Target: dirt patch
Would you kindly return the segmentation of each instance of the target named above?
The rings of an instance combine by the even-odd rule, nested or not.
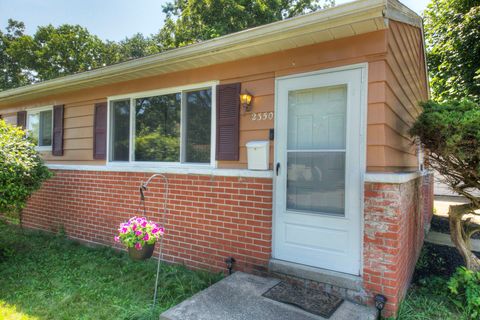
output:
[[[414,282],[430,276],[435,276],[450,277],[458,267],[465,266],[463,259],[455,247],[434,244],[425,242],[422,252],[417,264],[414,276]],[[479,257],[480,257],[480,252],[473,252]]]

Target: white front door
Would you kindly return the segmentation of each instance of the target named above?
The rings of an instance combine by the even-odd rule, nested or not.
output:
[[[278,79],[276,87],[275,188],[273,258],[356,275],[360,274],[361,228],[362,173],[364,169],[364,111],[363,73],[366,69],[362,66],[349,69]]]

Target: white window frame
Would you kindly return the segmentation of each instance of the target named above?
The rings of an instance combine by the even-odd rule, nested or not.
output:
[[[43,111],[47,111],[51,110],[52,112],[52,125],[51,140],[52,142],[50,146],[40,146],[38,145],[34,148],[38,151],[52,151],[53,143],[53,133],[54,129],[53,127],[54,123],[53,106],[54,105],[48,105],[50,106],[45,106],[28,109],[26,110],[27,112],[26,126],[27,130],[27,134],[31,131],[30,126],[30,115],[34,114],[38,114]],[[40,131],[39,134],[40,136]]]
[[[106,152],[107,166],[118,167],[116,166],[155,167],[172,167],[195,168],[217,168],[217,162],[215,159],[216,149],[216,87],[219,81],[210,81],[212,82],[199,83],[190,85],[173,87],[169,88],[139,92],[134,93],[107,97],[107,148]],[[143,98],[169,94],[174,93],[181,93],[180,146],[180,162],[168,162],[134,161],[135,121],[135,110],[134,99]],[[186,139],[185,135],[186,115],[186,103],[185,94],[191,91],[201,90],[202,89],[211,89],[211,95],[212,99],[211,104],[211,140],[210,163],[201,163],[183,162],[185,159],[185,145]],[[111,120],[111,114],[112,102],[120,100],[130,100],[130,121],[129,144],[129,161],[111,161],[110,157],[111,153],[111,131],[112,127]]]

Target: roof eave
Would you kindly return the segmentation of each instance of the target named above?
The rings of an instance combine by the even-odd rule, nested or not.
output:
[[[360,0],[286,20],[277,22],[179,48],[142,58],[136,59],[102,68],[62,77],[30,85],[0,92],[0,105],[18,101],[22,101],[48,95],[81,89],[98,85],[108,84],[145,77],[142,72],[149,72],[148,76],[155,72],[160,75],[163,69],[175,64],[180,68],[182,63],[189,62],[193,63],[202,59],[204,63],[195,64],[200,67],[208,65],[205,58],[235,52],[248,52],[252,47],[257,49],[274,41],[285,41],[291,39],[295,39],[304,34],[323,31],[344,25],[357,23],[369,19],[381,19],[382,27],[386,28],[387,20],[392,19],[415,25],[421,25],[421,18],[396,0]]]

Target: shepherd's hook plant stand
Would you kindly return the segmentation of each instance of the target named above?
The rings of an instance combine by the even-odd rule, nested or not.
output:
[[[163,205],[159,205],[159,214],[162,214],[161,221],[161,228],[165,229],[166,217],[168,213],[168,205],[169,184],[168,179],[165,175],[161,174],[154,174],[141,184],[139,188],[140,194],[140,203],[143,207],[143,210],[145,217],[147,214],[145,203],[145,196],[144,191],[146,191],[149,184],[154,178],[158,178],[162,179],[164,185],[163,200]],[[160,266],[162,258],[163,246],[163,240],[165,236],[166,232],[165,231],[163,235],[160,239],[160,246],[158,259],[157,264],[157,268],[155,284],[153,302],[152,309],[155,307],[157,298],[158,283],[160,270]]]

